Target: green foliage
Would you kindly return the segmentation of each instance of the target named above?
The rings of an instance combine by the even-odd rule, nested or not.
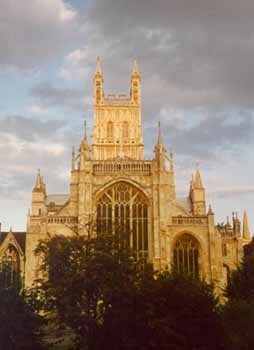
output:
[[[254,335],[253,331],[254,317],[254,239],[250,244],[245,246],[244,252],[245,252],[242,263],[238,269],[232,273],[229,279],[229,283],[225,293],[228,299],[227,304],[222,309],[222,317],[224,325],[229,341],[229,350],[237,350],[239,349],[244,350],[253,349],[254,345]]]
[[[51,317],[55,316],[57,321],[60,326],[66,326],[72,329],[76,336],[77,347],[79,348],[87,346],[91,350],[95,345],[96,337],[104,321],[104,315],[108,309],[112,307],[114,301],[113,298],[120,290],[132,290],[139,279],[139,271],[130,251],[123,241],[119,242],[114,238],[110,236],[102,236],[97,238],[89,239],[78,236],[65,238],[67,237],[58,236],[49,241],[41,241],[36,252],[42,255],[43,259],[42,265],[43,277],[42,281],[37,281],[38,286],[36,290],[37,295],[36,299],[41,301],[41,306],[45,312],[50,313]],[[45,278],[47,274],[48,279]]]
[[[214,297],[212,287],[205,283],[184,277],[167,273],[159,274],[155,277],[145,275],[142,283],[139,288],[135,291],[135,295],[128,295],[127,297],[119,299],[118,307],[109,309],[105,318],[104,331],[101,346],[106,341],[108,348],[126,350],[137,349],[162,350],[167,349],[178,350],[193,349],[197,350],[220,349],[225,349],[225,336],[219,315],[216,310],[217,302]]]
[[[29,304],[25,301],[25,297],[15,288],[6,288],[0,287],[0,348],[6,350],[29,350],[40,349],[40,345],[38,339],[37,332],[42,323],[42,319],[34,313],[34,311]]]
[[[222,315],[223,321],[229,342],[228,349],[233,350],[249,350],[254,348],[254,334],[253,330],[254,318],[254,301],[250,302],[245,300],[238,300],[227,303],[223,309]]]
[[[102,349],[121,350],[144,349],[149,350],[169,348],[173,350],[191,349],[196,350],[223,349],[224,339],[223,329],[217,310],[217,301],[214,297],[212,287],[202,282],[166,273],[155,275],[149,266],[142,267],[134,261],[132,252],[122,239],[121,243],[113,236],[102,236],[91,239],[77,236],[67,238],[58,236],[49,241],[40,242],[36,253],[42,255],[42,270],[46,279],[38,281],[36,292],[40,305],[47,314],[60,328],[71,329],[75,335],[76,348],[93,350]]]
[[[226,290],[226,296],[231,300],[244,300],[252,302],[254,301],[254,239],[251,244],[245,246],[243,260],[239,268],[230,275],[228,286]]]

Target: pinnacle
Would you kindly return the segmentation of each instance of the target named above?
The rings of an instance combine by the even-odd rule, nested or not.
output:
[[[96,64],[96,69],[95,74],[102,74],[101,61],[100,57],[98,56],[97,55]]]
[[[163,143],[162,136],[161,127],[160,120],[158,123],[158,134],[157,145],[162,145]]]
[[[133,63],[132,75],[133,74],[140,74],[139,71],[137,60],[135,59]]]
[[[250,235],[248,223],[248,219],[246,210],[244,210],[243,219],[243,238],[246,239],[250,239]]]
[[[197,166],[195,175],[194,186],[196,188],[203,188],[203,186],[200,173],[198,165]]]

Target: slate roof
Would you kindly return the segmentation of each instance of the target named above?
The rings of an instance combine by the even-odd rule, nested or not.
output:
[[[48,195],[46,198],[46,205],[48,205],[52,202],[55,203],[56,206],[61,206],[65,204],[69,198],[69,195],[63,194],[54,194],[52,195]]]
[[[177,205],[182,208],[188,213],[191,213],[191,203],[189,197],[179,197],[177,198],[176,199],[176,205]]]

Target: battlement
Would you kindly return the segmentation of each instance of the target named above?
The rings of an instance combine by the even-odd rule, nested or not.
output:
[[[136,175],[150,175],[152,172],[152,161],[141,161],[129,160],[121,159],[119,160],[115,159],[117,160],[107,161],[97,161],[93,163],[93,174],[96,175],[118,174],[120,173]]]

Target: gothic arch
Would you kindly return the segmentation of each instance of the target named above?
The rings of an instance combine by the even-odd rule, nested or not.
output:
[[[97,234],[111,234],[120,239],[124,239],[125,243],[130,247],[137,259],[147,260],[149,255],[150,245],[149,241],[150,235],[150,218],[149,211],[150,209],[149,200],[142,190],[128,181],[119,180],[121,181],[114,182],[100,190],[96,197],[95,207],[96,211],[96,228]]]
[[[1,252],[0,263],[0,268],[2,272],[3,280],[2,282],[5,288],[7,288],[11,286],[20,287],[21,277],[21,264],[22,260],[18,250],[15,244],[9,243],[8,244],[5,248],[6,249]]]
[[[149,207],[151,205],[152,201],[151,195],[145,191],[143,187],[137,182],[133,180],[126,177],[120,176],[116,179],[114,179],[108,182],[101,187],[95,192],[93,196],[95,198],[96,202],[97,200],[105,190],[111,186],[120,182],[123,182],[128,184],[131,186],[136,187],[139,191],[143,193],[143,194],[147,199],[149,203]]]
[[[203,253],[202,244],[200,240],[196,235],[191,232],[187,231],[182,231],[176,235],[172,241],[172,250],[171,257],[172,267],[177,273],[190,275],[196,278],[203,276]]]

